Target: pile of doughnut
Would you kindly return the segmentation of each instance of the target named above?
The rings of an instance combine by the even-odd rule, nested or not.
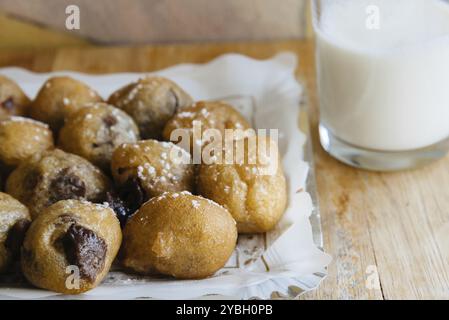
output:
[[[149,75],[116,91],[105,101],[94,89],[78,80],[64,76],[53,77],[45,81],[33,101],[27,97],[17,83],[0,75],[0,273],[18,272],[34,286],[65,294],[78,294],[96,287],[105,277],[113,264],[130,273],[145,275],[162,275],[179,279],[201,279],[211,276],[225,265],[236,247],[238,234],[263,233],[272,230],[283,215],[287,202],[286,181],[280,161],[275,174],[263,175],[258,171],[267,163],[256,162],[235,164],[175,162],[168,155],[175,151],[190,159],[192,150],[186,150],[170,141],[171,132],[180,128],[191,129],[196,121],[204,127],[219,130],[252,128],[243,116],[230,105],[219,101],[195,101],[181,88],[169,79]],[[256,150],[245,143],[248,157],[258,157]],[[257,139],[271,139],[267,137],[257,135]]]

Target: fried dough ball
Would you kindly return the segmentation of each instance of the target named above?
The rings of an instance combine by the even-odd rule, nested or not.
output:
[[[168,275],[181,279],[201,279],[212,275],[226,264],[236,246],[237,236],[237,230],[234,220],[227,210],[212,201],[191,194],[187,192],[179,193],[166,193],[145,203],[136,214],[131,217],[124,230],[124,236],[122,256],[122,262],[125,267],[135,272],[143,274],[158,273]]]
[[[7,117],[12,116],[22,116],[26,115],[28,107],[30,103],[29,99],[18,85],[12,80],[4,76],[0,75],[0,120]]]
[[[249,129],[252,127],[239,112],[231,106],[223,102],[217,101],[199,101],[195,105],[179,110],[174,117],[167,122],[163,132],[163,137],[165,141],[179,142],[179,137],[174,130],[181,129],[187,130],[190,137],[189,148],[184,148],[192,153],[194,148],[202,148],[208,141],[201,141],[201,137],[194,137],[193,130],[195,124],[201,125],[201,131],[204,132],[209,129],[217,129],[223,138],[225,137],[225,129],[231,129],[235,130],[239,129],[244,130]],[[182,134],[182,139],[185,139],[184,134]]]
[[[228,164],[224,161],[208,164],[200,164],[197,180],[197,190],[199,194],[216,202],[228,209],[236,221],[239,233],[263,233],[273,229],[284,213],[287,202],[287,188],[286,181],[277,149],[277,144],[268,137],[256,136],[253,144],[248,142],[250,138],[240,140],[244,147],[244,158],[234,159],[234,164]],[[237,150],[237,144],[234,144],[235,150]]]
[[[136,210],[146,201],[153,197],[169,191],[175,192],[182,191],[193,191],[194,185],[194,169],[190,162],[190,154],[173,144],[168,142],[161,142],[154,140],[144,140],[133,144],[124,144],[117,148],[113,155],[111,165],[113,178],[116,184],[119,188],[121,196],[129,207]],[[182,162],[172,157],[175,153],[181,155]]]
[[[33,155],[38,154],[54,147],[53,138],[53,134],[46,124],[31,119],[14,116],[0,121],[0,169],[8,171],[16,167]]]
[[[66,76],[58,76],[50,78],[46,81],[38,93],[35,99],[32,103],[28,114],[35,119],[49,124],[52,130],[57,133],[63,125],[65,118],[71,113],[82,108],[85,104],[103,101],[97,92],[92,89],[82,82]]]
[[[30,223],[31,219],[27,208],[17,200],[5,193],[0,192],[0,273],[6,271],[12,264],[16,260],[20,257],[20,249],[22,245],[23,239]]]
[[[23,244],[21,264],[24,275],[35,286],[61,293],[70,294],[78,294],[89,290],[97,286],[106,276],[119,249],[122,237],[119,222],[112,210],[105,206],[77,200],[63,200],[49,207],[33,221],[27,233]]]
[[[103,202],[106,194],[111,189],[111,184],[108,178],[96,167],[86,160],[78,156],[56,149],[49,151],[46,151],[39,155],[30,158],[11,173],[6,182],[6,192],[12,195],[30,208],[31,214],[34,219],[47,207],[61,200],[73,199],[82,200],[88,200],[94,202]]]
[[[81,109],[73,113],[66,119],[66,123],[61,130],[59,136],[59,146],[64,150],[76,154],[85,158],[106,172],[110,172],[110,164],[113,151],[119,146],[124,143],[132,143],[139,140],[139,133],[136,125],[131,117],[123,111],[105,103],[96,103],[91,106]]]
[[[108,100],[109,103],[123,110],[133,117],[137,124],[141,134],[144,139],[160,139],[162,135],[162,131],[166,123],[175,113],[179,109],[183,108],[192,104],[193,100],[185,91],[176,84],[170,80],[162,77],[148,76],[126,86],[113,93]]]

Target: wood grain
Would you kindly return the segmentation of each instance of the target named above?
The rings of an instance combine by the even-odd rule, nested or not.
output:
[[[152,71],[182,62],[202,63],[226,52],[238,52],[257,58],[267,58],[283,50],[294,51],[299,57],[298,78],[306,87],[310,110],[320,207],[322,218],[325,248],[334,258],[329,268],[329,276],[316,291],[307,294],[301,299],[364,299],[449,298],[449,157],[422,169],[389,174],[367,172],[347,167],[328,156],[319,145],[317,134],[318,106],[315,83],[313,45],[312,41],[286,41],[282,42],[246,43],[109,48],[74,48],[32,51],[21,50],[0,52],[0,66],[16,65],[38,71],[44,71],[68,69],[94,73],[129,71]],[[377,289],[366,285],[367,280],[376,280],[376,268],[381,287]]]

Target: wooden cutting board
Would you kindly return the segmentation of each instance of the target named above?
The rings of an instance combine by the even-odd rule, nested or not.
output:
[[[237,52],[256,58],[267,58],[283,50],[294,51],[299,57],[298,78],[306,87],[306,98],[308,102],[314,148],[315,164],[325,248],[334,258],[329,268],[329,275],[317,291],[306,294],[302,299],[368,299],[449,298],[449,157],[422,169],[388,174],[367,172],[347,167],[328,156],[319,145],[317,134],[318,105],[315,85],[313,43],[309,41],[288,41],[284,42],[176,45],[141,47],[92,47],[57,49],[0,51],[0,66],[19,66],[35,71],[74,70],[91,73],[100,73],[130,71],[152,71],[183,62],[203,63],[224,53]]]

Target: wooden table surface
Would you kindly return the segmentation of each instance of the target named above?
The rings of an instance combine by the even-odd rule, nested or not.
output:
[[[227,52],[238,52],[257,58],[267,58],[280,51],[289,50],[295,52],[299,57],[298,79],[305,85],[309,102],[317,180],[324,238],[325,250],[335,258],[329,268],[329,276],[316,291],[305,294],[301,299],[370,299],[449,298],[449,157],[422,169],[405,172],[383,174],[357,170],[346,166],[329,157],[319,145],[317,134],[317,123],[318,115],[314,68],[313,43],[309,41],[288,41],[284,42],[215,44],[200,45],[162,46],[107,48],[85,47],[81,48],[17,50],[0,50],[0,66],[19,66],[36,71],[45,71],[69,69],[92,73],[131,71],[151,71],[184,62],[202,63]]]

